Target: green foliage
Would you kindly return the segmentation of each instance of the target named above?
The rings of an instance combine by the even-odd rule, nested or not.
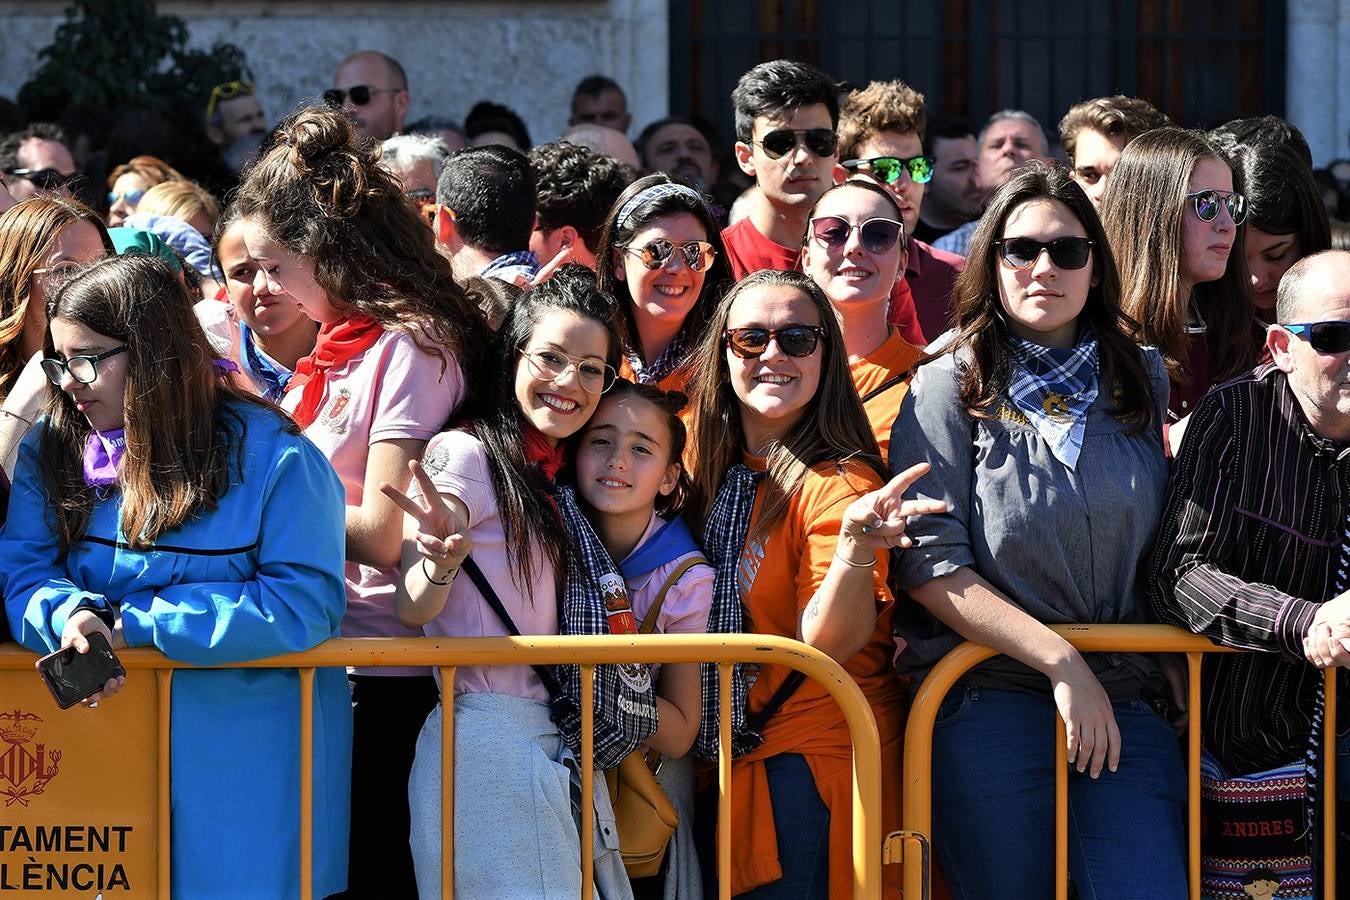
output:
[[[212,86],[249,75],[244,51],[233,44],[218,42],[206,51],[187,48],[188,28],[181,18],[157,14],[153,0],[78,0],[66,10],[66,19],[57,29],[52,43],[39,52],[40,68],[19,91],[18,101],[32,119],[54,120],[71,103],[86,104],[118,114],[138,109],[151,109],[184,126],[191,120],[198,130]]]

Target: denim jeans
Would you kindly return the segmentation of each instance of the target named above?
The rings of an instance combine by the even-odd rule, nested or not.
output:
[[[765,760],[782,876],[780,880],[739,895],[740,900],[828,900],[829,811],[818,794],[810,768],[802,756],[795,754],[782,754]]]
[[[1055,707],[1051,695],[957,686],[941,705],[934,733],[933,762],[934,845],[953,895],[960,900],[1052,897],[1055,866],[1054,763]],[[1103,770],[1098,779],[1069,770],[1068,844],[1070,872],[1080,900],[1148,900],[1187,896],[1184,818],[1187,781],[1177,736],[1171,726],[1140,700],[1114,703],[1114,713],[1123,741],[1118,771]]]

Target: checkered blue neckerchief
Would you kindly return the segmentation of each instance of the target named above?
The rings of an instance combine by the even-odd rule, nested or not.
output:
[[[1099,393],[1098,362],[1098,343],[1089,325],[1084,323],[1081,327],[1077,343],[1069,350],[1046,347],[1012,335],[1013,363],[1009,386],[1009,397],[1016,408],[1025,415],[1035,430],[1047,441],[1054,456],[1071,470],[1075,468],[1081,449],[1089,410]]]
[[[572,488],[558,484],[553,495],[563,525],[569,537],[570,549],[559,628],[562,635],[603,635],[611,634],[603,589],[623,588],[623,578],[591,525],[579,508]],[[648,666],[642,664],[596,665],[594,696],[594,768],[603,771],[618,766],[624,757],[644,744],[658,728],[658,714]],[[555,717],[560,731],[579,758],[581,726],[581,673],[578,665],[563,665],[555,668],[562,686],[562,702],[554,702]]]
[[[688,352],[688,343],[682,329],[662,352],[648,365],[644,366],[640,357],[636,354],[629,355],[628,359],[638,382],[655,386],[683,363]]]
[[[702,541],[706,556],[716,571],[707,633],[742,633],[745,629],[745,620],[737,575],[748,532],[758,483],[765,475],[737,462],[728,469],[707,520]],[[693,748],[695,755],[714,761],[718,756],[720,708],[718,670],[715,664],[706,663],[701,665],[702,705],[700,726]],[[737,663],[732,670],[732,756],[740,756],[758,746],[764,738],[749,728],[747,717],[748,682],[744,664]]]
[[[509,252],[494,258],[478,275],[484,278],[492,277],[507,283],[513,283],[516,276],[520,275],[532,279],[537,273],[540,267],[539,261],[533,252],[527,250]]]

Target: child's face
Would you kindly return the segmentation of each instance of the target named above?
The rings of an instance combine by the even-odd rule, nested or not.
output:
[[[675,488],[680,469],[678,463],[671,463],[671,437],[666,413],[644,399],[629,395],[603,399],[584,431],[576,457],[577,488],[588,505],[604,516],[642,512],[649,514],[657,497],[669,494]]]

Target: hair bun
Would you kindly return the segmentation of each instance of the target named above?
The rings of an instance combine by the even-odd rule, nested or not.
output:
[[[350,120],[344,112],[324,106],[313,106],[301,111],[279,128],[277,142],[288,147],[288,160],[296,176],[311,183],[316,201],[327,216],[342,218],[354,215],[367,188],[367,172],[371,154],[358,144],[358,136]]]

